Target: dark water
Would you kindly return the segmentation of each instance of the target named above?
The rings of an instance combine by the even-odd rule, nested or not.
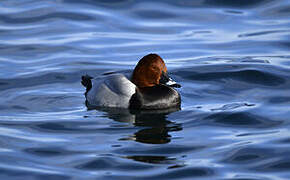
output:
[[[290,178],[290,2],[286,0],[221,0],[139,1],[125,0],[121,1],[67,0],[1,0],[0,5],[0,157],[0,179],[150,179],[219,179],[286,180]],[[87,110],[85,105],[84,90],[80,83],[80,76],[87,73],[94,76],[107,72],[128,70],[133,69],[138,60],[148,53],[158,53],[164,58],[173,78],[181,84],[182,110],[173,112],[141,112],[134,114],[124,111],[112,110]]]

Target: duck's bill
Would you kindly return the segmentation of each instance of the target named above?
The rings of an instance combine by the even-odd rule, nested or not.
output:
[[[181,86],[181,85],[175,82],[175,81],[170,78],[169,77],[169,81],[165,84],[171,87],[180,88]]]
[[[164,72],[163,71],[161,77],[159,81],[161,84],[164,84],[171,87],[180,88],[181,86],[181,85],[176,83],[172,78],[170,78],[168,74]]]

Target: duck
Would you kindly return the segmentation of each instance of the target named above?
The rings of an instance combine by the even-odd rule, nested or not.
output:
[[[179,88],[182,86],[175,82],[169,75],[164,60],[157,54],[148,54],[139,60],[133,71],[133,73],[129,76],[122,73],[110,73],[94,78],[88,75],[82,76],[82,84],[86,89],[85,95],[86,101],[86,105],[91,107],[110,108],[123,108],[137,110],[159,110],[180,107],[181,103],[181,98],[179,92],[174,88]]]

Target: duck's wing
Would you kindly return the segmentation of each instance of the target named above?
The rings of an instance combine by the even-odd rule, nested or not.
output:
[[[88,91],[86,96],[87,100],[88,103],[93,106],[106,107],[111,107],[128,108],[129,104],[129,101],[131,97],[135,92],[136,86],[128,79],[122,74],[113,74],[106,76],[103,78],[91,79],[92,88]]]
[[[104,80],[105,85],[113,92],[116,94],[120,95],[129,96],[131,97],[135,92],[135,89],[136,87],[125,75],[121,74],[113,74]]]

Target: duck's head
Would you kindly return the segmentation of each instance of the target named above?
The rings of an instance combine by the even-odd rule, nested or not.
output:
[[[163,84],[172,87],[182,87],[170,78],[167,72],[167,68],[163,60],[159,55],[155,54],[148,54],[141,59],[136,66],[133,72],[132,78],[132,82],[139,88],[156,86],[156,85]]]

